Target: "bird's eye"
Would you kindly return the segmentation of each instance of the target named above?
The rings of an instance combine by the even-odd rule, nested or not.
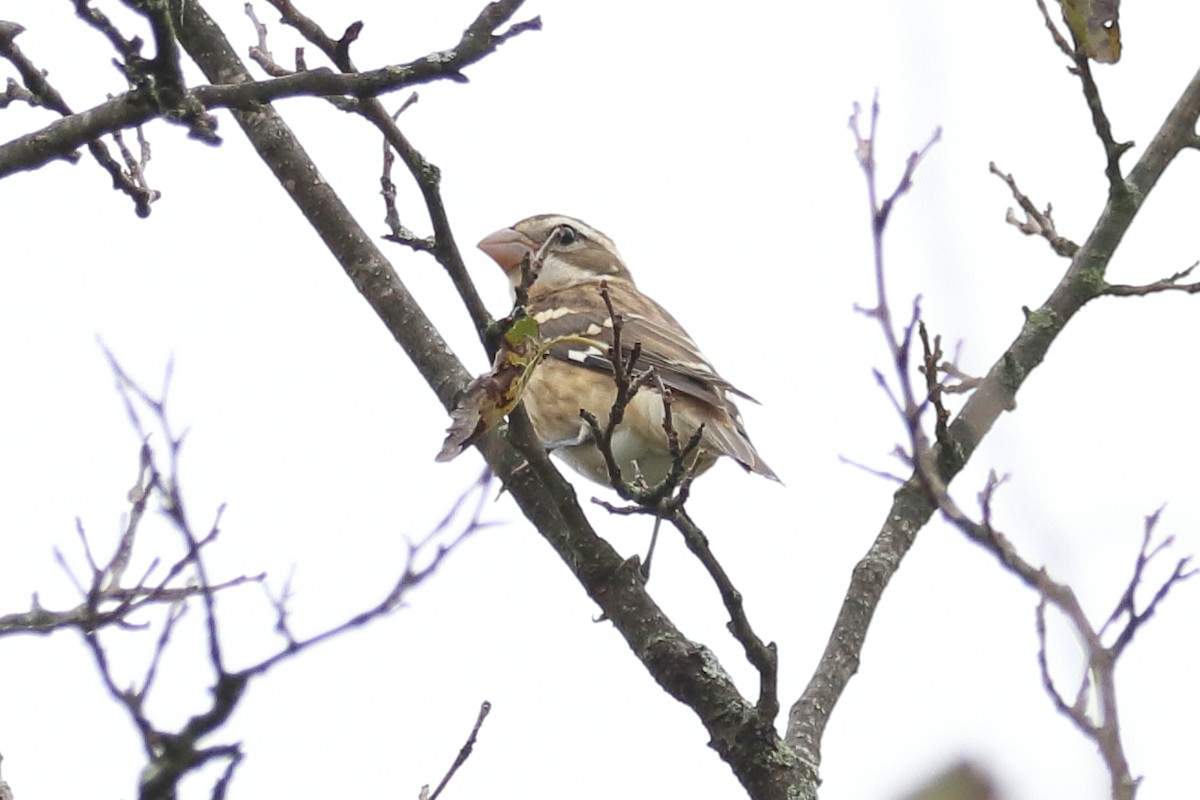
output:
[[[558,242],[563,245],[570,245],[576,242],[579,237],[578,232],[572,227],[568,225],[561,225],[556,229]]]

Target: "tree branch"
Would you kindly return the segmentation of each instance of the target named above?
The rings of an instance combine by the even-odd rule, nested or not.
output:
[[[494,3],[485,10],[454,47],[431,54],[406,64],[388,66],[362,73],[338,74],[323,69],[298,73],[257,82],[243,70],[237,83],[229,82],[233,76],[220,73],[209,75],[212,84],[191,88],[190,95],[204,109],[226,108],[248,111],[263,103],[288,97],[337,95],[361,98],[372,97],[416,85],[441,80],[466,81],[463,70],[493,52],[513,34],[508,31],[499,34],[482,32],[493,20],[497,26],[508,17],[498,14],[497,8],[510,3]],[[163,110],[144,89],[134,89],[86,111],[66,117],[40,130],[17,138],[0,146],[0,179],[19,171],[35,169],[54,159],[65,157],[79,147],[106,134],[143,124],[162,115]]]
[[[479,732],[491,709],[491,703],[485,700],[481,705],[477,718],[466,741],[460,750],[451,766],[431,795],[426,793],[427,786],[423,788],[421,795],[422,800],[436,800],[440,795],[456,772],[466,761],[472,752]]]
[[[937,470],[926,471],[947,484],[959,473],[1003,411],[1013,408],[1017,391],[1045,357],[1047,351],[1069,321],[1086,303],[1105,292],[1104,276],[1110,260],[1143,203],[1170,162],[1193,141],[1200,110],[1200,74],[1198,70],[1129,175],[1130,192],[1111,196],[1089,235],[1072,258],[1060,282],[1039,308],[1027,311],[1021,330],[978,384],[948,428],[949,444],[930,450]],[[786,741],[813,764],[820,762],[820,744],[826,725],[849,680],[857,670],[866,633],[886,587],[923,526],[937,508],[922,488],[919,470],[898,491],[877,537],[853,572],[847,594],[817,668],[800,699],[790,709]],[[859,138],[859,157],[872,140]]]
[[[142,419],[142,408],[150,409],[156,434],[166,441],[168,467],[160,469],[152,449],[142,445],[138,482],[131,493],[134,510],[114,556],[103,568],[97,565],[88,546],[84,550],[93,575],[86,589],[80,631],[109,694],[122,706],[139,733],[147,762],[140,779],[139,796],[143,800],[174,800],[180,780],[197,769],[212,762],[224,762],[224,771],[212,790],[215,798],[225,789],[242,757],[239,743],[200,746],[200,742],[226,725],[253,679],[318,644],[387,615],[399,607],[407,594],[435,574],[446,558],[472,534],[492,524],[480,519],[489,496],[491,472],[485,471],[435,529],[416,543],[410,543],[402,572],[378,603],[350,616],[347,620],[301,639],[289,631],[286,596],[272,601],[277,617],[275,628],[285,640],[275,652],[235,672],[227,668],[215,601],[215,593],[249,580],[244,578],[220,583],[211,580],[205,558],[208,547],[217,540],[221,513],[205,535],[197,536],[184,504],[178,467],[182,438],[173,433],[166,411],[166,384],[157,398],[135,384],[108,353],[128,416],[144,442],[149,438]],[[121,689],[127,682],[115,674],[97,622],[114,613],[106,608],[115,600],[130,599],[117,607],[126,614],[145,605],[142,588],[157,561],[133,592],[117,589],[133,548],[132,538],[149,498],[157,500],[182,544],[183,555],[169,569],[158,590],[150,595],[156,603],[168,602],[155,644],[136,689]],[[190,600],[201,598],[208,663],[215,676],[210,692],[211,704],[192,716],[177,730],[166,730],[152,719],[147,707],[159,673],[159,666]],[[446,538],[461,508],[474,497],[474,513],[456,533]],[[183,583],[183,587],[167,586],[172,581]]]
[[[549,542],[652,675],[669,694],[692,708],[705,726],[715,751],[729,764],[749,793],[756,798],[815,798],[817,780],[814,766],[796,757],[779,738],[772,724],[741,696],[711,651],[683,636],[646,593],[636,569],[630,569],[619,555],[592,531],[571,487],[553,467],[522,413],[512,414],[506,439],[494,433],[483,436],[478,446],[523,512]],[[381,253],[327,184],[303,179],[316,167],[269,105],[247,110],[234,108],[234,117],[253,145],[448,410],[470,378]],[[246,69],[198,1],[186,0],[174,21],[182,45],[212,82],[248,80]],[[489,5],[480,17],[496,26],[507,20],[521,3],[509,0]],[[474,53],[503,41],[494,33],[488,42],[468,42]]]
[[[1142,285],[1108,284],[1102,294],[1113,296],[1143,296],[1171,291],[1176,291],[1188,294],[1194,294],[1200,291],[1200,282],[1182,283],[1183,279],[1189,277],[1200,264],[1199,261],[1189,267],[1157,281]]]
[[[1130,189],[1126,184],[1122,175],[1119,162],[1122,155],[1134,146],[1132,141],[1116,142],[1112,133],[1111,123],[1103,107],[1098,87],[1091,72],[1089,57],[1075,39],[1075,32],[1071,31],[1073,45],[1068,43],[1053,21],[1043,0],[1036,0],[1046,26],[1055,44],[1072,62],[1069,71],[1080,79],[1082,91],[1091,115],[1095,131],[1105,151],[1105,174],[1109,181],[1110,200],[1128,194]]]
[[[21,50],[14,40],[24,29],[12,23],[0,22],[0,55],[15,66],[30,96],[36,99],[38,105],[51,109],[61,115],[62,119],[53,125],[69,125],[77,117],[60,93],[50,84],[46,76]],[[144,177],[128,172],[112,157],[104,143],[96,140],[99,136],[64,145],[56,149],[55,157],[75,163],[78,159],[77,147],[86,145],[93,158],[110,176],[114,189],[121,191],[133,200],[137,215],[144,218],[150,214],[150,205],[159,195],[145,184]],[[29,137],[23,137],[0,147],[0,177],[3,177],[4,153],[9,146]],[[10,80],[9,95],[14,85]]]
[[[1014,198],[1025,214],[1025,222],[1018,221],[1010,208],[1005,220],[1026,235],[1036,235],[1044,238],[1056,254],[1068,258],[1072,257],[1078,249],[1078,245],[1058,233],[1052,215],[1052,207],[1049,203],[1044,211],[1039,211],[1029,198],[1017,186],[1012,174],[1002,172],[993,162],[989,162],[989,171],[1005,182]]]

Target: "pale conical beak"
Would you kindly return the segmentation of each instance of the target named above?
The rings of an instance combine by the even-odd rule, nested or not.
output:
[[[528,237],[511,228],[504,228],[490,234],[480,241],[477,246],[503,268],[505,272],[510,274],[519,269],[525,254],[533,255],[536,251],[534,244]]]

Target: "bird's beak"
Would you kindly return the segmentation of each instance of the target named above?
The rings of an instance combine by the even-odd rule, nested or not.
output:
[[[491,233],[476,245],[506,271],[510,274],[519,269],[525,254],[533,255],[537,249],[531,239],[511,228],[505,228]]]

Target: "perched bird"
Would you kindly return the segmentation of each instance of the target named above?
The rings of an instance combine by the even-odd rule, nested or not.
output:
[[[683,445],[703,423],[703,433],[689,466],[696,474],[709,468],[719,456],[730,456],[747,470],[779,480],[751,444],[731,395],[757,402],[719,376],[681,325],[663,308],[639,290],[612,240],[591,226],[567,216],[550,214],[530,217],[487,236],[477,245],[505,270],[515,293],[522,281],[521,266],[524,256],[541,255],[541,268],[528,292],[527,314],[537,321],[543,342],[562,336],[585,337],[612,347],[613,322],[598,287],[605,281],[614,310],[622,320],[621,345],[626,357],[636,342],[641,347],[635,370],[654,369],[663,385],[671,391],[673,424]],[[533,374],[522,398],[538,438],[582,475],[603,484],[610,483],[605,462],[580,414],[581,408],[593,413],[603,429],[616,396],[612,362],[606,352],[583,343],[556,344]],[[653,381],[637,393],[614,432],[612,449],[625,481],[640,475],[652,486],[665,478],[674,462],[663,425],[663,398]]]

